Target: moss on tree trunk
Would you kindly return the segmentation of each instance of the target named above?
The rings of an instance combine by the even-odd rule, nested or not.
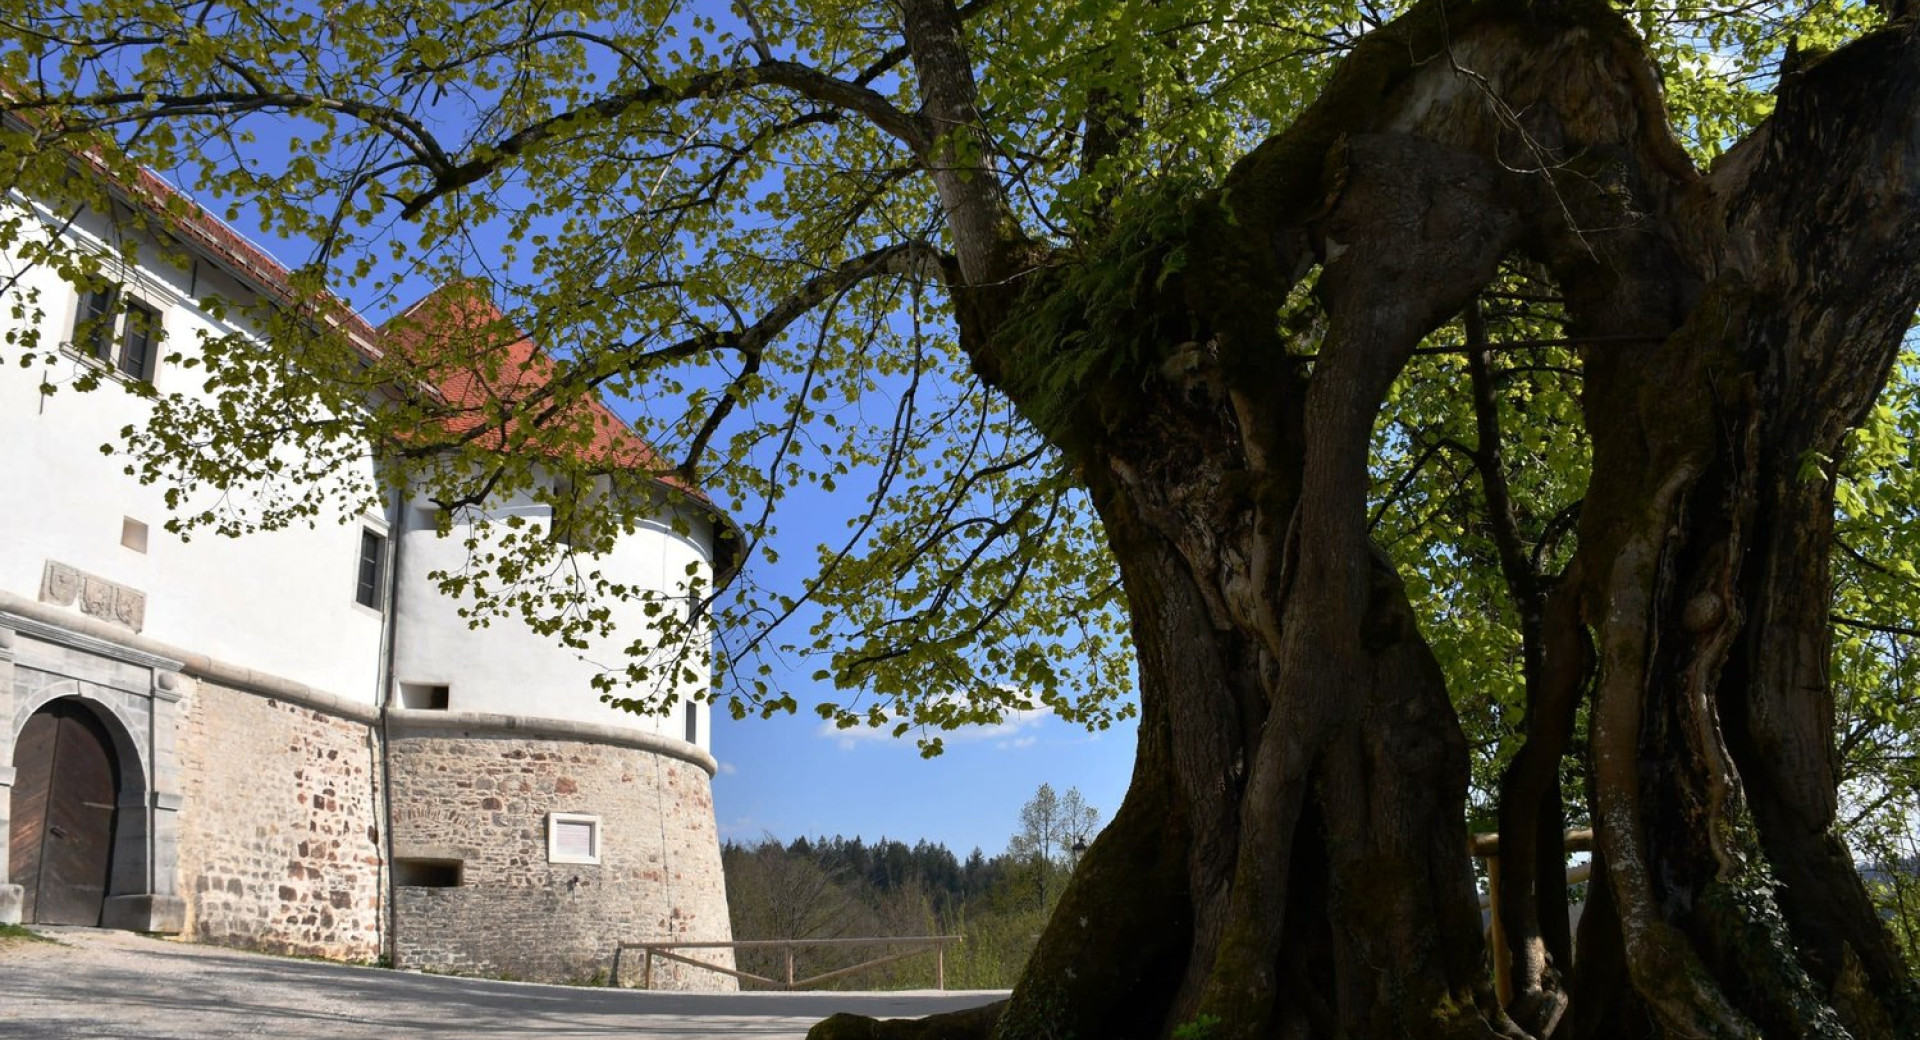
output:
[[[962,315],[978,363],[1072,459],[1092,491],[1125,582],[1141,662],[1141,758],[1126,805],[1084,859],[993,1037],[1495,1037],[1919,1035],[1906,973],[1835,838],[1826,630],[1832,477],[1807,461],[1834,458],[1880,387],[1920,295],[1920,235],[1914,220],[1920,46],[1910,21],[1886,28],[1783,83],[1775,117],[1708,176],[1697,173],[1668,134],[1654,75],[1637,36],[1603,4],[1424,4],[1354,53],[1318,104],[1242,163],[1223,194],[1146,198],[1118,219],[1111,249],[1079,256]],[[1465,845],[1466,750],[1443,681],[1392,568],[1367,535],[1367,449],[1389,387],[1425,335],[1462,313],[1513,256],[1535,263],[1559,286],[1582,349],[1593,466],[1574,562],[1550,589],[1509,573],[1528,616],[1530,731],[1504,787],[1520,895],[1501,907],[1514,963],[1512,1008],[1494,999]],[[1565,927],[1558,772],[1582,701],[1591,708],[1596,870],[1576,954]],[[1316,264],[1313,322],[1277,321],[1284,301]]]

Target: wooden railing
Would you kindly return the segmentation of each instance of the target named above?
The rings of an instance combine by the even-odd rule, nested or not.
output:
[[[743,981],[758,982],[778,989],[795,990],[915,956],[931,948],[935,956],[935,988],[945,989],[945,950],[948,945],[962,942],[962,936],[918,936],[797,940],[751,940],[720,942],[619,942],[615,949],[609,984],[619,986],[622,957],[629,950],[643,951],[642,989],[652,989],[655,958],[721,973]],[[763,949],[782,948],[785,954],[785,980],[781,980],[725,967],[679,954],[672,951],[695,949]],[[795,950],[803,948],[862,946],[907,946],[911,947],[853,965],[798,979],[795,975]]]
[[[1504,1005],[1511,1000],[1511,954],[1507,946],[1499,908],[1501,883],[1500,842],[1498,833],[1483,833],[1470,836],[1470,855],[1485,860],[1488,880],[1488,891],[1481,899],[1482,908],[1489,911],[1488,941],[1492,955],[1493,979],[1498,1000]],[[1568,829],[1563,836],[1563,847],[1567,852],[1590,851],[1594,844],[1594,832],[1589,828]],[[1591,871],[1590,863],[1581,863],[1567,871],[1568,886],[1587,881]]]

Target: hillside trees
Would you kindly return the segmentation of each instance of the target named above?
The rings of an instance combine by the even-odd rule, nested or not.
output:
[[[1087,804],[1077,788],[1071,788],[1064,794],[1057,794],[1050,784],[1042,783],[1033,797],[1023,804],[1019,816],[1019,827],[1009,843],[1008,853],[1025,861],[1034,879],[1040,907],[1050,906],[1048,893],[1051,876],[1062,861],[1072,862],[1076,854],[1071,851],[1078,845],[1084,851],[1085,842],[1097,831],[1099,811]]]
[[[61,197],[71,148],[176,170],[316,244],[308,279],[376,298],[416,272],[494,275],[519,323],[571,352],[553,390],[489,421],[522,457],[573,438],[559,395],[611,391],[647,405],[664,471],[735,501],[772,502],[791,484],[871,477],[860,516],[800,593],[746,590],[745,619],[791,617],[803,596],[834,606],[813,633],[854,699],[827,714],[928,733],[1043,703],[1097,726],[1125,703],[1121,625],[1137,659],[1139,751],[1129,796],[1080,866],[995,1035],[1161,1036],[1202,1017],[1230,1037],[1888,1037],[1920,1033],[1911,978],[1838,837],[1832,576],[1837,489],[1878,496],[1912,470],[1875,441],[1876,407],[1920,298],[1920,38],[1905,0],[1713,9],[1573,0],[1427,0],[1394,10],[1334,3],[751,2],[723,20],[657,2],[485,6],[418,2],[312,10],[114,0],[59,8],[11,4],[9,177],[35,197]],[[205,450],[235,432],[357,444],[285,395],[240,393],[137,461],[153,479],[259,479],[261,454]],[[1514,895],[1503,902],[1513,998],[1501,1006],[1488,979],[1465,846],[1471,755],[1455,703],[1516,728],[1481,773]],[[1578,937],[1565,934],[1560,827],[1571,792],[1597,830],[1596,878]],[[332,364],[317,342],[301,349],[337,394],[409,385],[403,356]],[[432,439],[435,402],[422,397],[380,413],[396,458],[477,450]],[[490,592],[564,633],[596,618],[530,581]],[[532,480],[509,456],[474,454],[444,479]],[[747,678],[737,710],[792,706]],[[219,359],[239,374],[270,366],[236,344]],[[774,525],[757,510],[744,519],[752,550]]]
[[[722,851],[735,939],[812,938],[953,935],[963,940],[944,952],[946,984],[954,989],[1005,989],[1014,985],[1046,921],[1045,909],[1034,905],[1036,865],[1030,855],[1011,851],[988,857],[977,847],[963,862],[944,846],[922,840],[913,845],[885,839],[869,844],[858,838],[798,838],[784,844],[770,835],[755,843],[725,843]],[[828,984],[829,989],[924,988],[932,973],[930,955],[857,972]],[[806,949],[796,958],[802,977],[850,966],[881,954],[881,947]],[[784,968],[784,954],[780,950],[748,949],[737,954],[741,969],[776,978]],[[1057,879],[1048,890],[1057,898],[1070,864],[1045,864]]]

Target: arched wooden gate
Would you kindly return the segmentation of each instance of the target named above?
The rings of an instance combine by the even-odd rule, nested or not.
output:
[[[77,698],[59,698],[32,714],[15,743],[9,843],[12,880],[23,887],[22,919],[29,923],[99,925],[112,874],[112,859],[121,783],[120,765],[111,736],[97,715]]]

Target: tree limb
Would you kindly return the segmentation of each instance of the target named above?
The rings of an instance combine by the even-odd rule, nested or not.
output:
[[[872,125],[907,145],[916,156],[927,156],[933,140],[924,119],[897,110],[884,96],[860,84],[838,79],[806,65],[787,61],[763,61],[755,65],[714,71],[690,77],[682,86],[654,85],[611,94],[569,111],[536,121],[484,148],[461,165],[435,168],[435,185],[404,205],[401,215],[412,218],[438,198],[465,187],[494,172],[529,149],[557,137],[582,121],[615,118],[632,109],[738,94],[763,83],[783,87],[809,99],[864,116]]]

